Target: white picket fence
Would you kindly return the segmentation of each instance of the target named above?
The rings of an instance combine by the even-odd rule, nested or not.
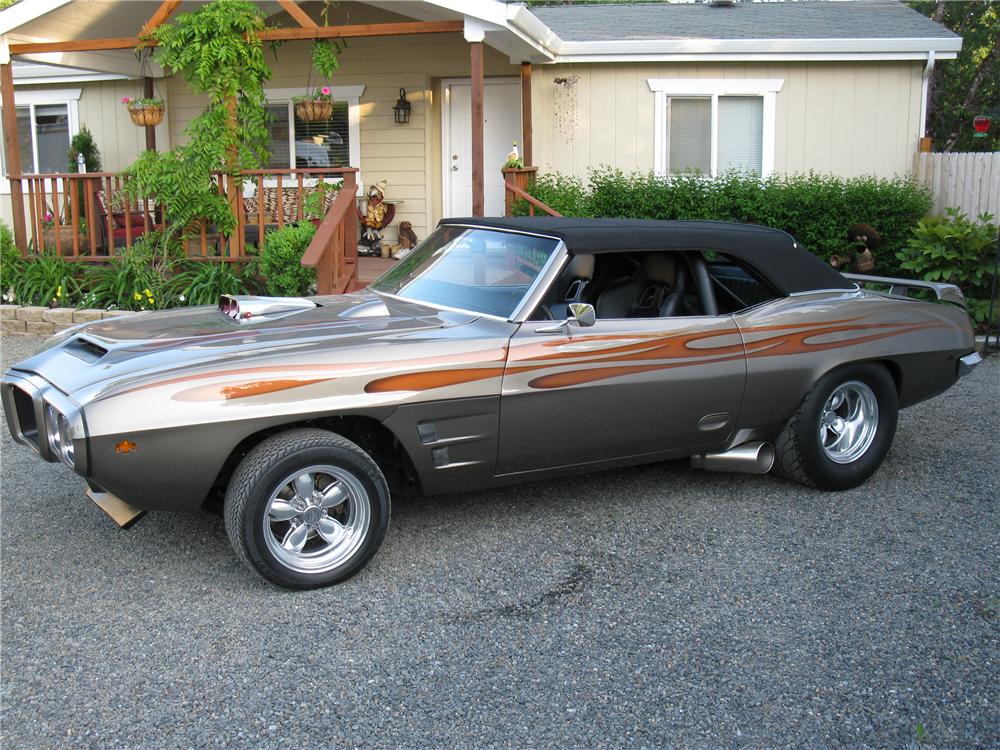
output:
[[[1000,217],[1000,152],[984,152],[980,153],[917,153],[914,158],[913,175],[915,181],[931,190],[934,202],[931,214],[942,215],[948,207],[958,208],[974,219],[983,213],[993,214],[995,223]]]

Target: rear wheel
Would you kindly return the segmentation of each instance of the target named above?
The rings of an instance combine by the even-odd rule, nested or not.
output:
[[[775,444],[776,454],[775,473],[800,483],[828,490],[846,490],[860,485],[874,473],[887,455],[895,433],[898,410],[898,399],[894,381],[884,366],[872,362],[846,366],[826,375],[816,384],[790,419]]]
[[[374,461],[357,445],[334,433],[316,429],[296,429],[269,438],[252,450],[237,467],[228,487],[225,504],[226,531],[237,554],[251,569],[270,581],[289,588],[316,588],[339,582],[358,572],[378,549],[385,534],[390,510],[389,492],[384,477]]]

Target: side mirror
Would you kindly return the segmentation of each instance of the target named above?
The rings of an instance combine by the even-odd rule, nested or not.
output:
[[[592,304],[585,303],[570,303],[569,308],[570,317],[566,320],[568,325],[575,325],[581,327],[590,327],[594,325],[596,321],[596,311]]]
[[[565,320],[549,325],[533,329],[537,333],[560,333],[571,326],[582,327],[590,327],[596,324],[596,312],[593,305],[585,303],[571,303],[568,307],[569,316]]]

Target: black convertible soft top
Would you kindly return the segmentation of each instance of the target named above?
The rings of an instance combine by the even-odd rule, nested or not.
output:
[[[541,216],[535,217],[483,218],[452,218],[441,220],[440,225],[469,225],[549,235],[563,240],[571,254],[660,250],[697,250],[714,249],[745,263],[771,283],[777,291],[787,294],[829,289],[853,290],[856,286],[827,264],[807,251],[787,232],[755,225],[708,221],[667,221],[620,219],[598,219]]]

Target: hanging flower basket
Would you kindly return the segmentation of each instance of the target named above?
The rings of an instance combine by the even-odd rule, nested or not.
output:
[[[140,127],[158,126],[163,120],[165,111],[165,103],[158,99],[133,99],[126,97],[121,100],[126,106],[133,123]]]
[[[295,113],[297,118],[303,121],[322,121],[331,119],[333,112],[333,102],[330,87],[324,87],[310,95],[294,98]]]
[[[332,117],[333,109],[333,103],[329,101],[306,100],[297,102],[295,105],[296,116],[301,120],[306,121],[317,121],[328,120]]]

